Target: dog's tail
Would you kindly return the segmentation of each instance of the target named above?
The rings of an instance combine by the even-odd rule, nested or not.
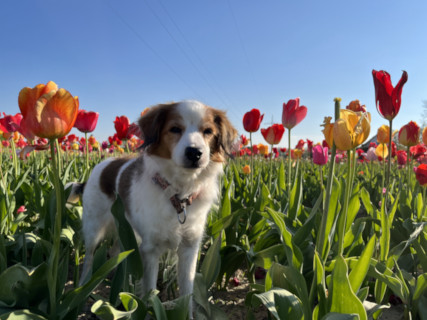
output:
[[[70,182],[65,185],[65,189],[71,188],[71,191],[68,197],[67,202],[70,203],[76,203],[80,200],[84,190],[85,186],[86,183],[84,183]]]

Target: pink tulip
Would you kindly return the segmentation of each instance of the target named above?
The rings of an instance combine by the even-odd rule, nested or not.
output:
[[[315,145],[312,150],[313,160],[314,163],[321,166],[326,164],[328,161],[328,147],[323,147],[320,145]]]

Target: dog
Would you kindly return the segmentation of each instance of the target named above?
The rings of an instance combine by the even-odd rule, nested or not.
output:
[[[142,259],[144,270],[142,282],[142,296],[156,287],[160,256],[168,249],[176,250],[178,257],[178,284],[180,295],[192,294],[199,248],[203,236],[206,219],[213,203],[219,198],[219,179],[223,172],[224,163],[238,133],[226,116],[225,112],[205,105],[199,101],[187,100],[185,101],[156,105],[140,118],[139,124],[144,141],[141,154],[134,158],[114,158],[106,160],[95,166],[91,175],[84,186],[82,201],[83,205],[82,229],[86,248],[81,283],[84,283],[92,268],[94,252],[97,246],[106,235],[115,231],[115,223],[110,209],[118,193],[124,204],[126,217],[142,241],[139,249]],[[192,312],[192,301],[188,309]]]

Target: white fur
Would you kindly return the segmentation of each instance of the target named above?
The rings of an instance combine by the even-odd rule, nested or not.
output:
[[[162,158],[148,153],[143,154],[143,167],[141,176],[136,175],[132,180],[129,196],[127,218],[141,240],[140,251],[143,260],[144,270],[142,289],[143,294],[156,287],[159,257],[168,249],[176,250],[178,254],[178,283],[181,296],[192,293],[199,247],[203,236],[206,219],[212,204],[219,196],[219,178],[223,171],[223,163],[210,161],[210,148],[200,131],[200,123],[204,117],[206,108],[203,104],[193,101],[186,101],[179,104],[177,110],[184,120],[185,128],[179,141],[173,150],[171,159]],[[83,195],[83,231],[86,247],[86,253],[81,282],[88,281],[87,277],[92,267],[93,253],[96,247],[105,236],[115,229],[114,219],[109,211],[113,202],[100,188],[100,177],[103,171],[112,160],[110,159],[97,165],[93,170],[92,174],[87,182]],[[179,197],[184,198],[191,194],[197,195],[192,204],[187,207],[187,219],[184,224],[180,224],[177,218],[177,214],[166,194],[159,186],[152,182],[152,178],[157,172],[179,191]],[[201,149],[202,155],[198,168],[184,168],[185,151],[186,147],[195,147]],[[134,160],[130,160],[120,170],[116,180],[116,191],[124,169]]]

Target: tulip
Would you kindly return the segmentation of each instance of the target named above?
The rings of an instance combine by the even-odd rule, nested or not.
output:
[[[251,133],[254,132],[258,131],[259,128],[262,120],[263,120],[264,114],[262,116],[259,110],[254,108],[250,111],[246,113],[245,114],[243,118],[243,126],[246,131]]]
[[[426,187],[427,187],[427,164],[420,164],[416,169],[416,173],[415,171],[417,181],[418,181],[421,186]]]
[[[58,89],[57,85],[51,81],[45,85],[40,84],[32,88],[27,87],[22,89],[19,94],[18,101],[19,107],[23,116],[22,121],[27,128],[36,135],[43,138],[54,139],[67,135],[72,128],[76,119],[78,111],[79,103],[78,97],[74,97],[66,90],[62,88]]]
[[[259,144],[258,145],[258,149],[260,154],[263,155],[268,155],[269,151],[269,147],[267,145]]]
[[[401,166],[402,166],[406,165],[407,161],[407,154],[404,150],[400,150],[398,151],[397,152],[397,163]]]
[[[287,103],[283,103],[282,122],[283,126],[288,129],[291,129],[301,122],[306,116],[307,112],[307,108],[304,106],[299,106],[299,98],[295,98],[297,99],[290,99]]]
[[[246,136],[242,134],[240,138],[241,138],[241,143],[243,146],[247,146],[249,143],[249,141]]]
[[[422,132],[422,139],[423,143],[427,146],[427,127],[425,127]]]
[[[314,142],[308,139],[306,140],[307,144],[307,150],[310,155],[312,154],[313,143]]]
[[[261,133],[268,144],[272,145],[277,144],[281,141],[283,134],[285,130],[282,124],[273,124],[273,125],[269,127],[266,129],[261,129]]]
[[[387,143],[389,142],[390,134],[389,126],[385,125],[383,125],[378,129],[377,134],[377,139],[378,143],[382,144]]]
[[[88,111],[81,109],[80,109],[77,116],[74,126],[76,128],[80,131],[84,133],[94,132],[98,120],[99,114],[100,113],[96,112]]]
[[[124,140],[130,138],[129,136],[128,138],[128,134],[130,122],[128,118],[129,117],[123,116],[119,117],[116,117],[115,121],[114,122],[115,129],[117,133],[117,138],[121,140]]]
[[[291,158],[295,160],[301,159],[302,157],[302,150],[300,149],[295,149],[291,150]]]
[[[345,108],[347,109],[356,112],[366,112],[366,108],[365,105],[361,105],[359,100],[353,100],[355,101],[351,101],[350,104]]]
[[[251,173],[251,169],[249,165],[245,165],[242,169],[242,172],[246,175],[250,174]]]
[[[375,89],[375,98],[377,109],[381,116],[390,121],[395,118],[398,113],[400,109],[401,103],[401,97],[403,85],[407,82],[408,78],[408,74],[404,70],[401,78],[396,87],[392,86],[390,75],[385,71],[380,71],[372,70],[373,77]]]
[[[0,130],[4,132],[14,132],[19,131],[21,121],[23,117],[22,114],[18,113],[14,116],[10,115],[6,115],[3,111],[4,118],[0,118]]]
[[[410,147],[415,145],[418,144],[420,131],[420,128],[415,122],[411,121],[409,123],[405,125],[400,129],[398,139],[399,137],[399,143],[400,143],[405,146]]]
[[[366,157],[368,161],[374,161],[378,159],[378,157],[376,153],[376,148],[374,147],[370,147],[367,152]]]
[[[422,156],[426,153],[427,149],[424,145],[419,144],[414,146],[413,146],[409,148],[410,150],[410,154],[411,154],[413,158],[417,159],[421,156]]]
[[[320,166],[325,165],[328,161],[328,149],[327,147],[323,147],[321,145],[317,145],[312,148],[313,161],[314,163]]]
[[[387,157],[389,152],[386,144],[384,143],[380,143],[375,150],[375,153],[377,157],[381,157],[383,160]]]
[[[370,131],[370,113],[353,112],[353,111],[346,109],[340,109],[340,118],[333,124],[330,123],[331,117],[325,118],[324,128],[323,132],[328,145],[332,145],[333,141],[339,150],[346,151],[353,149],[364,142],[368,138]]]
[[[305,143],[306,142],[302,139],[300,139],[297,144],[295,148],[298,149],[299,149],[303,150]]]

